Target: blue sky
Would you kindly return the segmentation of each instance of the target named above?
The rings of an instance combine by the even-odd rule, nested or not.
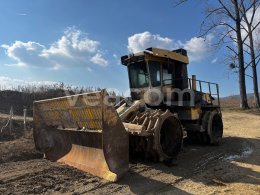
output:
[[[220,83],[221,96],[225,96],[239,93],[236,74],[230,75],[227,66],[223,62],[224,50],[212,51],[208,44],[214,39],[214,35],[209,35],[206,41],[198,37],[201,23],[204,17],[204,5],[195,0],[183,6],[175,8],[171,0],[158,1],[152,0],[127,0],[123,1],[117,0],[106,1],[94,0],[5,0],[0,0],[1,5],[0,10],[0,85],[12,85],[32,83],[43,83],[64,81],[64,83],[76,86],[90,86],[106,88],[115,88],[124,93],[129,88],[126,67],[119,64],[120,56],[134,52],[150,46],[172,49],[179,47],[187,49],[190,56],[189,75],[196,74],[198,79]],[[248,80],[248,92],[252,92],[251,80]]]

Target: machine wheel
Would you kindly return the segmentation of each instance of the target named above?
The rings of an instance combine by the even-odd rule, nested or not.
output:
[[[201,132],[200,129],[191,129],[187,131],[187,135],[188,139],[191,143],[200,144],[209,144],[210,142],[209,137],[207,133],[208,124],[208,120],[210,115],[210,111],[209,113],[208,111],[203,114],[201,122],[201,127],[206,131]]]
[[[210,144],[216,145],[220,144],[220,143],[222,139],[223,133],[223,125],[222,118],[219,112],[214,111],[212,112],[211,112],[209,117],[208,124],[207,133],[209,136],[210,140]]]
[[[208,123],[211,112],[207,111],[203,116],[202,120],[202,124],[201,124],[203,129],[206,131],[202,132],[199,132],[200,136],[201,136],[201,140],[203,140],[202,143],[205,144],[209,144],[210,142],[210,138],[207,132],[208,127]]]
[[[183,131],[181,123],[178,118],[173,115],[171,115],[162,121],[161,127],[156,130],[154,136],[157,153],[159,154],[159,160],[162,161],[168,161],[174,159],[172,158],[176,158],[181,149],[182,145],[183,137]]]
[[[178,117],[168,110],[164,111],[159,109],[155,110],[150,109],[142,113],[137,114],[135,119],[131,122],[134,124],[140,124],[145,123],[146,129],[142,132],[145,132],[145,135],[138,135],[134,134],[130,135],[130,156],[133,158],[137,157],[138,158],[143,158],[155,161],[166,162],[172,162],[172,160],[176,159],[178,154],[181,150],[183,139],[183,130],[182,125]]]
[[[188,138],[192,143],[201,144],[209,144],[216,145],[220,144],[223,134],[223,127],[222,118],[219,112],[215,111],[206,111],[202,117],[201,126],[204,130],[203,132],[198,131],[200,130],[194,131],[191,130],[187,131]]]

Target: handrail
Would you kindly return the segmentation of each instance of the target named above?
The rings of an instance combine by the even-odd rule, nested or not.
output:
[[[220,106],[219,89],[219,84],[212,82],[207,81],[194,79],[190,78],[176,78],[171,80],[175,81],[178,80],[183,80],[187,79],[188,81],[188,88],[191,89],[193,88],[192,83],[192,81],[196,80],[195,81],[197,87],[197,82],[199,86],[199,91],[202,92],[203,92],[202,89],[202,83],[206,83],[208,88],[208,93],[209,95],[213,96],[217,96],[218,107],[219,106]],[[216,93],[213,93],[212,91],[214,85],[215,87]],[[204,93],[207,93],[207,92],[204,91]],[[169,80],[168,78],[167,80]]]

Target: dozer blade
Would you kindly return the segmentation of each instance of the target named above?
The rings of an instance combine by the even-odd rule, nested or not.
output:
[[[102,91],[58,98],[34,102],[34,139],[36,148],[44,153],[46,158],[55,161],[62,162],[110,181],[117,181],[129,168],[129,140],[128,135],[113,105],[109,104],[107,93],[104,89]]]

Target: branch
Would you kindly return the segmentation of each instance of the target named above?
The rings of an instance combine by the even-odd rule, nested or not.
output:
[[[233,35],[228,36],[231,37],[229,38],[233,40],[232,41],[237,43],[237,38],[233,37],[231,36]]]
[[[252,34],[256,28],[260,25],[260,20],[255,26],[251,26],[254,28],[252,29],[251,30]],[[241,41],[244,43],[248,37],[249,35],[249,33],[247,33],[247,34],[243,40]]]
[[[256,64],[257,66],[260,60],[259,56],[260,58],[260,54],[257,54],[259,55],[255,57],[255,59],[253,59],[246,65],[245,70],[252,64],[253,60],[257,60],[256,59],[259,58]]]
[[[246,50],[242,50],[245,52],[249,55],[251,55],[251,53]]]
[[[260,20],[254,27],[252,24],[253,30],[252,28],[252,32],[259,26],[260,22]]]
[[[224,25],[229,27],[230,28],[234,31],[237,32],[237,30],[229,24],[225,22],[220,22],[219,24],[220,26],[224,26]]]
[[[236,21],[236,19],[228,9],[223,3],[221,0],[218,0],[219,4],[220,3],[227,13],[229,17],[235,21]]]
[[[235,53],[236,56],[238,56],[238,54],[234,49],[229,46],[225,46],[232,51],[234,53]]]
[[[249,77],[253,79],[253,77],[252,76],[245,73],[245,76]],[[233,72],[238,74],[239,72],[240,71],[236,70]]]
[[[180,0],[173,6],[176,7],[177,7],[184,3],[185,3],[189,0]]]
[[[247,17],[246,14],[255,4],[256,3],[255,0],[251,3],[247,9],[245,7],[244,2],[245,1],[241,0],[241,4],[239,9],[242,14],[240,18],[241,21],[243,19],[241,18],[246,18]],[[241,8],[242,6],[242,10]]]
[[[243,44],[249,48],[252,46],[248,45],[245,41]]]
[[[245,76],[247,76],[253,79],[253,76],[249,75],[245,73]]]
[[[244,30],[248,33],[248,28],[247,30],[241,22],[240,24],[240,28]]]
[[[253,23],[254,18],[256,11],[256,2],[257,4],[256,0],[254,0],[253,5],[254,3],[253,8],[253,13],[250,21],[250,25],[254,24]]]
[[[230,32],[234,31],[237,32],[236,29],[229,24],[225,22],[221,22],[223,21],[220,22],[217,24],[213,22],[212,24],[213,25],[209,27],[204,33],[199,36],[200,37],[204,37],[211,31],[215,28],[221,26],[226,26],[232,30],[230,30],[224,35],[227,36]],[[202,27],[204,24],[205,23],[202,23],[200,28],[201,28],[200,32],[201,30],[202,32]]]
[[[256,67],[260,61],[260,59],[259,57],[257,62],[256,63]]]

